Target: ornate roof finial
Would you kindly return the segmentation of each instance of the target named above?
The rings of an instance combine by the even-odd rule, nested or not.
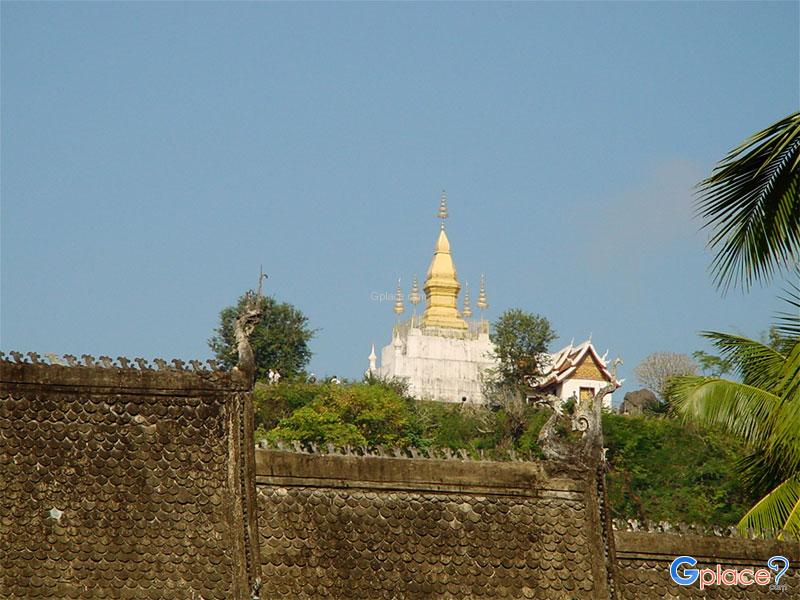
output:
[[[401,289],[400,282],[400,278],[398,278],[398,281],[395,296],[395,302],[393,310],[398,315],[402,314],[404,311],[403,295]]]
[[[463,303],[463,308],[462,315],[466,318],[470,318],[473,314],[470,306],[469,289],[469,284],[465,282],[465,291]]]
[[[449,217],[447,206],[447,198],[446,191],[443,190],[440,199],[440,203],[439,207],[438,216],[441,220],[441,228],[444,229],[444,220]]]
[[[412,286],[409,295],[409,300],[415,307],[420,301],[420,297],[418,280],[416,275],[414,275],[412,281]]]
[[[481,275],[478,301],[477,299],[476,306],[481,310],[486,310],[489,306],[486,295],[485,282],[485,277],[483,274]]]

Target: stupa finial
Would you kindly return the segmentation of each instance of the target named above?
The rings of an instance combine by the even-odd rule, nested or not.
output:
[[[481,275],[479,291],[478,299],[475,305],[482,311],[488,308],[489,306],[487,299],[485,285],[485,276]]]
[[[418,280],[416,275],[414,275],[412,280],[412,284],[411,289],[409,295],[409,301],[412,305],[416,306],[420,301],[420,297]]]
[[[402,292],[400,282],[400,278],[398,278],[397,286],[395,296],[395,302],[393,310],[398,315],[402,314],[404,311],[403,293]]]
[[[447,195],[445,190],[443,190],[440,198],[440,202],[439,207],[438,216],[441,220],[441,228],[444,229],[444,220],[449,216],[448,212],[447,203]]]
[[[463,302],[463,309],[462,314],[464,318],[469,318],[473,315],[472,310],[470,306],[469,289],[469,284],[465,282],[465,290]]]

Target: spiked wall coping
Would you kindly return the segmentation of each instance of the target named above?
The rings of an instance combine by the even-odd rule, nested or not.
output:
[[[83,367],[20,360],[0,362],[0,596],[4,598],[130,598],[177,599],[248,598],[259,550],[251,544],[254,534],[252,454],[252,412],[246,379],[236,372],[170,367],[151,369],[145,362],[124,361],[125,366],[85,360]]]

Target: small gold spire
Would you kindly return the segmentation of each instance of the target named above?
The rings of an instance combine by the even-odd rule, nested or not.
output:
[[[469,284],[465,282],[465,291],[463,303],[463,308],[462,315],[466,318],[470,318],[473,314],[470,306],[469,289]]]
[[[480,310],[484,310],[489,307],[486,296],[485,283],[485,276],[481,274],[479,293],[478,299],[476,305]]]
[[[448,218],[447,199],[446,191],[443,190],[441,195],[438,216],[441,220],[441,228],[444,229],[444,219]]]
[[[412,281],[412,285],[409,296],[409,300],[415,307],[420,301],[420,297],[418,280],[416,275],[414,275]]]
[[[395,302],[393,310],[398,315],[402,314],[404,311],[403,295],[401,289],[400,282],[400,278],[398,278],[398,281],[395,296]]]

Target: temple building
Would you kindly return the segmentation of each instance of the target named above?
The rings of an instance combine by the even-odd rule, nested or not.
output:
[[[623,381],[617,380],[609,369],[606,359],[608,352],[601,356],[596,351],[590,339],[576,346],[572,344],[549,356],[541,377],[532,385],[535,391],[556,396],[565,401],[572,399],[583,401],[596,394],[606,385],[613,384],[618,389]],[[612,408],[612,393],[604,397],[603,403],[605,408]]]
[[[479,319],[472,319],[468,284],[464,288],[462,311],[458,310],[459,294],[462,288],[458,279],[445,226],[448,215],[447,198],[443,191],[440,201],[438,217],[442,220],[433,255],[422,289],[425,297],[425,309],[420,318],[415,310],[421,299],[418,278],[413,277],[408,299],[412,307],[412,315],[406,320],[400,320],[406,309],[402,287],[398,279],[393,309],[398,319],[393,329],[391,342],[380,350],[380,365],[373,344],[369,357],[368,373],[381,378],[397,378],[407,381],[410,394],[420,399],[454,402],[484,403],[483,383],[498,364],[489,335],[489,325],[482,313],[488,307],[484,275],[481,277],[476,306],[480,312]],[[609,369],[606,357],[599,354],[588,340],[576,346],[572,344],[546,357],[544,373],[532,385],[534,393],[556,395],[564,402],[572,398],[584,400],[612,382],[616,389],[621,385]],[[612,393],[604,397],[604,406],[611,407]]]
[[[379,366],[373,345],[370,355],[368,372],[378,377],[403,379],[408,383],[410,394],[421,399],[455,402],[484,403],[482,381],[496,364],[487,321],[482,316],[488,305],[484,280],[482,275],[476,307],[482,312],[480,318],[473,320],[467,286],[463,298],[462,311],[458,310],[459,293],[461,289],[454,264],[449,240],[445,230],[445,220],[448,216],[447,197],[443,191],[438,214],[441,224],[432,259],[423,285],[425,308],[421,318],[416,313],[416,306],[421,301],[418,279],[414,276],[408,299],[413,308],[411,317],[403,322],[399,318],[405,311],[404,297],[398,280],[394,308],[399,320],[393,329],[391,342],[381,349]]]

